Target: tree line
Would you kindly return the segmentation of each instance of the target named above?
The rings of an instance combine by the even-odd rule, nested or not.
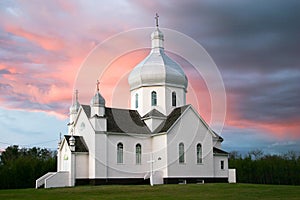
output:
[[[20,148],[16,145],[7,147],[5,151],[1,154],[0,159],[0,189],[26,188],[35,188],[35,180],[48,172],[52,171],[56,171],[56,153],[47,149],[35,148],[37,147],[29,148]]]
[[[254,150],[249,152],[246,156],[243,156],[237,152],[231,152],[229,156],[229,167],[236,169],[237,182],[242,183],[268,184],[275,184],[296,185],[300,185],[300,156],[295,152],[289,152],[285,154],[281,155],[266,155],[260,150]]]

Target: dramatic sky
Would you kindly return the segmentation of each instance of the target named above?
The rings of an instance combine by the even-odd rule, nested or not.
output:
[[[115,34],[135,28],[154,27],[154,14],[158,12],[160,16],[160,26],[178,31],[187,35],[202,45],[215,62],[223,78],[227,97],[227,109],[224,130],[220,133],[224,139],[224,150],[246,152],[258,148],[268,153],[283,153],[291,150],[300,151],[300,19],[300,0],[270,0],[266,1],[254,0],[200,0],[174,1],[170,0],[158,1],[127,1],[59,0],[31,1],[0,0],[0,149],[5,149],[8,145],[17,144],[23,147],[37,146],[55,149],[59,138],[59,133],[66,134],[68,119],[68,110],[72,100],[72,95],[78,71],[88,54],[99,44]],[[116,90],[116,82],[127,84],[125,80],[131,68],[147,54],[144,52],[136,52],[130,59],[126,56],[116,59],[101,82],[101,92],[106,99],[108,106],[114,105],[110,91]],[[204,94],[202,99],[197,95],[205,90],[205,83],[199,79],[198,88],[191,72],[185,68],[189,80],[194,80],[194,89],[200,105],[199,113],[209,122],[210,112],[209,94]],[[80,102],[88,104],[87,98],[82,90]],[[124,102],[128,106],[128,99],[117,99]],[[188,102],[193,103],[192,97],[188,97]],[[95,88],[89,88],[93,92]],[[122,46],[127,44],[123,41]]]

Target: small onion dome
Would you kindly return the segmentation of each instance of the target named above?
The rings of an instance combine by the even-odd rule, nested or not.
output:
[[[90,103],[91,103],[92,106],[105,106],[105,100],[98,91],[97,91],[93,98],[92,98]]]
[[[75,101],[70,107],[70,113],[72,114],[73,113],[77,113],[80,107],[80,105],[78,101]]]
[[[70,109],[70,114],[77,114],[78,111],[80,107],[80,104],[78,100],[78,90],[76,90],[74,94],[72,106],[71,104]]]

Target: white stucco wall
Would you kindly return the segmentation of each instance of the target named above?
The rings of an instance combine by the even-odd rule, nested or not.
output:
[[[64,139],[61,145],[62,145],[62,146],[59,151],[58,158],[59,162],[58,162],[59,164],[57,172],[58,171],[70,171],[71,169],[71,152],[67,144],[67,141],[65,140]]]
[[[151,139],[148,137],[144,137],[136,135],[137,136],[129,136],[109,134],[108,139],[108,166],[109,164],[108,173],[108,177],[113,178],[143,178],[145,174],[150,170],[148,161],[150,160],[151,143]],[[120,141],[123,145],[123,164],[117,164],[117,145]],[[142,150],[141,164],[136,164],[136,157],[135,150],[136,144],[141,144]]]
[[[79,111],[83,113],[80,113],[77,120],[75,124],[75,129],[74,134],[79,136],[83,136],[84,138],[84,140],[88,148],[89,152],[89,159],[88,161],[89,165],[88,164],[89,171],[88,175],[89,174],[88,178],[94,178],[96,177],[95,162],[95,131],[92,126],[89,120],[81,108]]]
[[[228,177],[228,160],[227,156],[214,156],[214,171],[215,177]],[[221,161],[224,161],[224,169],[221,169]]]
[[[95,164],[95,178],[106,178],[107,176],[107,158],[109,154],[107,146],[109,141],[107,141],[107,135],[103,133],[96,133],[95,136],[95,150],[96,151],[92,152],[89,153],[94,155],[89,155],[96,160],[94,162]]]
[[[168,175],[167,166],[168,162],[167,147],[167,135],[165,134],[160,134],[162,135],[157,135],[152,138],[152,142],[153,156],[152,158],[154,162],[153,165],[153,171],[156,172],[162,172],[162,176],[165,177],[169,176]]]
[[[174,108],[172,105],[172,99],[171,101],[172,93],[174,90],[176,93],[176,107],[180,106],[185,105],[186,99],[186,94],[183,88],[174,87],[168,86],[150,86],[148,87],[144,87],[136,89],[131,91],[131,109],[138,110],[138,111],[142,117],[143,116],[153,109],[155,108],[156,109],[165,115],[168,115]],[[157,94],[157,106],[152,106],[151,103],[151,94],[154,90]],[[135,95],[138,94],[139,99],[138,108],[135,107]]]
[[[75,177],[78,178],[86,178],[90,175],[88,175],[89,171],[89,158],[88,153],[76,153],[76,170]]]
[[[213,177],[214,175],[212,144],[212,136],[193,110],[189,108],[179,122],[173,127],[168,135],[168,177]],[[202,146],[202,155],[203,160],[202,164],[197,164],[196,153],[196,146],[199,142]],[[181,164],[179,162],[179,143],[184,143],[185,157],[185,163]]]

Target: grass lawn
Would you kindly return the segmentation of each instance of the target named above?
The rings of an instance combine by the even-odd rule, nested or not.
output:
[[[163,200],[168,199],[211,199],[209,200],[218,199],[236,199],[240,200],[251,199],[287,199],[291,200],[295,199],[300,200],[300,186],[267,185],[245,184],[189,184],[185,185],[160,185],[152,187],[148,185],[130,185],[124,186],[116,185],[94,186],[83,186],[71,188],[39,189],[0,190],[0,200],[9,199],[44,199],[42,200],[53,199],[57,200],[64,199],[79,199],[81,200],[86,199],[90,200],[97,199],[144,199],[142,200],[155,199]]]

